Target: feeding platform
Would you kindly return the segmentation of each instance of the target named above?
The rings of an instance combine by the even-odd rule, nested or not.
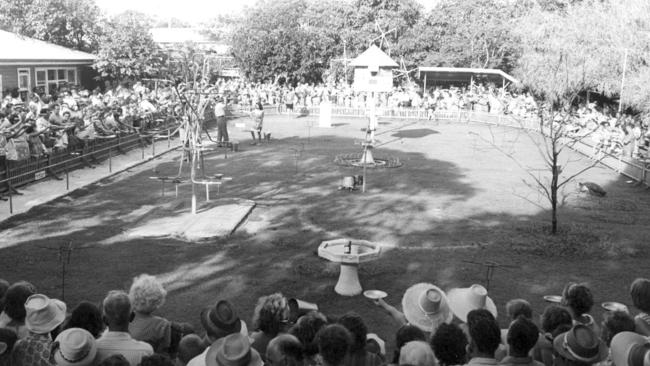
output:
[[[377,259],[381,253],[381,245],[364,240],[348,239],[336,239],[322,242],[318,249],[318,255],[332,262],[340,263],[340,272],[338,281],[335,287],[335,292],[344,296],[354,296],[362,293],[362,289],[358,275],[358,267],[360,263],[367,262]]]

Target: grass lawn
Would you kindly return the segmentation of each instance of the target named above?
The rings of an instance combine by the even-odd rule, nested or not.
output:
[[[323,240],[346,237],[375,241],[387,246],[379,260],[360,266],[363,289],[384,289],[389,295],[386,301],[398,305],[405,290],[417,282],[431,282],[445,289],[485,283],[486,267],[469,262],[493,261],[509,267],[496,270],[489,291],[499,310],[499,320],[505,328],[504,305],[509,298],[528,298],[538,314],[545,306],[542,295],[559,293],[567,281],[585,281],[591,285],[597,304],[607,300],[629,303],[628,286],[635,277],[650,277],[650,264],[647,245],[650,228],[650,191],[632,185],[607,168],[594,168],[578,179],[596,182],[609,192],[604,199],[577,194],[574,183],[567,186],[568,199],[560,214],[561,235],[552,238],[544,233],[551,217],[536,204],[545,204],[541,195],[523,183],[526,173],[477,136],[482,136],[511,151],[536,174],[546,173],[536,148],[518,131],[481,125],[390,120],[382,121],[376,138],[386,144],[374,150],[377,157],[398,157],[403,164],[400,168],[368,170],[366,193],[336,190],[343,176],[361,174],[361,170],[336,166],[333,162],[337,154],[360,152],[364,120],[337,118],[332,129],[319,129],[314,117],[268,116],[265,124],[273,133],[271,143],[250,147],[248,133],[231,127],[231,134],[240,141],[241,151],[227,157],[216,153],[205,158],[207,173],[222,173],[235,178],[223,186],[218,197],[250,199],[258,205],[233,236],[204,243],[188,243],[172,239],[128,239],[122,235],[125,230],[145,222],[160,206],[178,214],[189,210],[191,190],[187,182],[179,187],[179,197],[160,196],[159,183],[149,179],[154,168],[161,175],[176,175],[180,157],[177,152],[81,190],[0,224],[0,277],[13,281],[23,279],[33,282],[41,292],[61,298],[60,264],[57,247],[72,241],[74,246],[66,278],[65,299],[71,308],[82,299],[100,301],[109,289],[128,288],[133,277],[144,272],[163,278],[170,294],[159,314],[174,320],[191,322],[199,329],[199,310],[221,298],[231,299],[240,309],[240,315],[249,323],[257,297],[277,291],[317,304],[327,314],[340,314],[353,310],[363,315],[372,330],[392,343],[396,326],[364,296],[342,297],[332,292],[338,276],[338,267],[316,256],[316,249]],[[589,162],[575,154],[566,175]],[[597,305],[593,312],[599,320],[602,309]]]

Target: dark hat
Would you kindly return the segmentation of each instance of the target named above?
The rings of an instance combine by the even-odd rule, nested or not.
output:
[[[201,323],[206,330],[213,338],[218,339],[230,334],[240,332],[241,328],[241,321],[231,303],[225,300],[220,300],[216,302],[214,306],[205,308],[201,313]]]
[[[553,345],[554,350],[563,357],[570,360],[592,364],[604,360],[608,354],[608,349],[604,343],[592,329],[585,325],[578,324],[573,326],[570,330],[557,336],[554,340]]]

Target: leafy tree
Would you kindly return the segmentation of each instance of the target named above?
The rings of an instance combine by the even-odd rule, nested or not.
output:
[[[98,52],[98,58],[93,67],[99,72],[101,77],[120,80],[127,78],[139,78],[156,75],[165,63],[165,56],[154,42],[150,32],[151,21],[142,13],[129,11],[115,16],[107,23],[106,32],[101,41],[101,46]]]
[[[67,47],[89,52],[95,52],[99,46],[99,40],[103,32],[102,25],[102,15],[100,10],[93,0],[2,0],[0,4],[0,28],[27,36]]]

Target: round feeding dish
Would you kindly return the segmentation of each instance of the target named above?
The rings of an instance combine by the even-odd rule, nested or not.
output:
[[[340,263],[340,272],[338,281],[334,289],[339,295],[350,296],[361,294],[362,290],[358,275],[358,267],[360,263],[369,261],[379,258],[381,251],[381,245],[364,240],[346,239],[337,239],[322,242],[318,249],[318,255],[332,262]]]

